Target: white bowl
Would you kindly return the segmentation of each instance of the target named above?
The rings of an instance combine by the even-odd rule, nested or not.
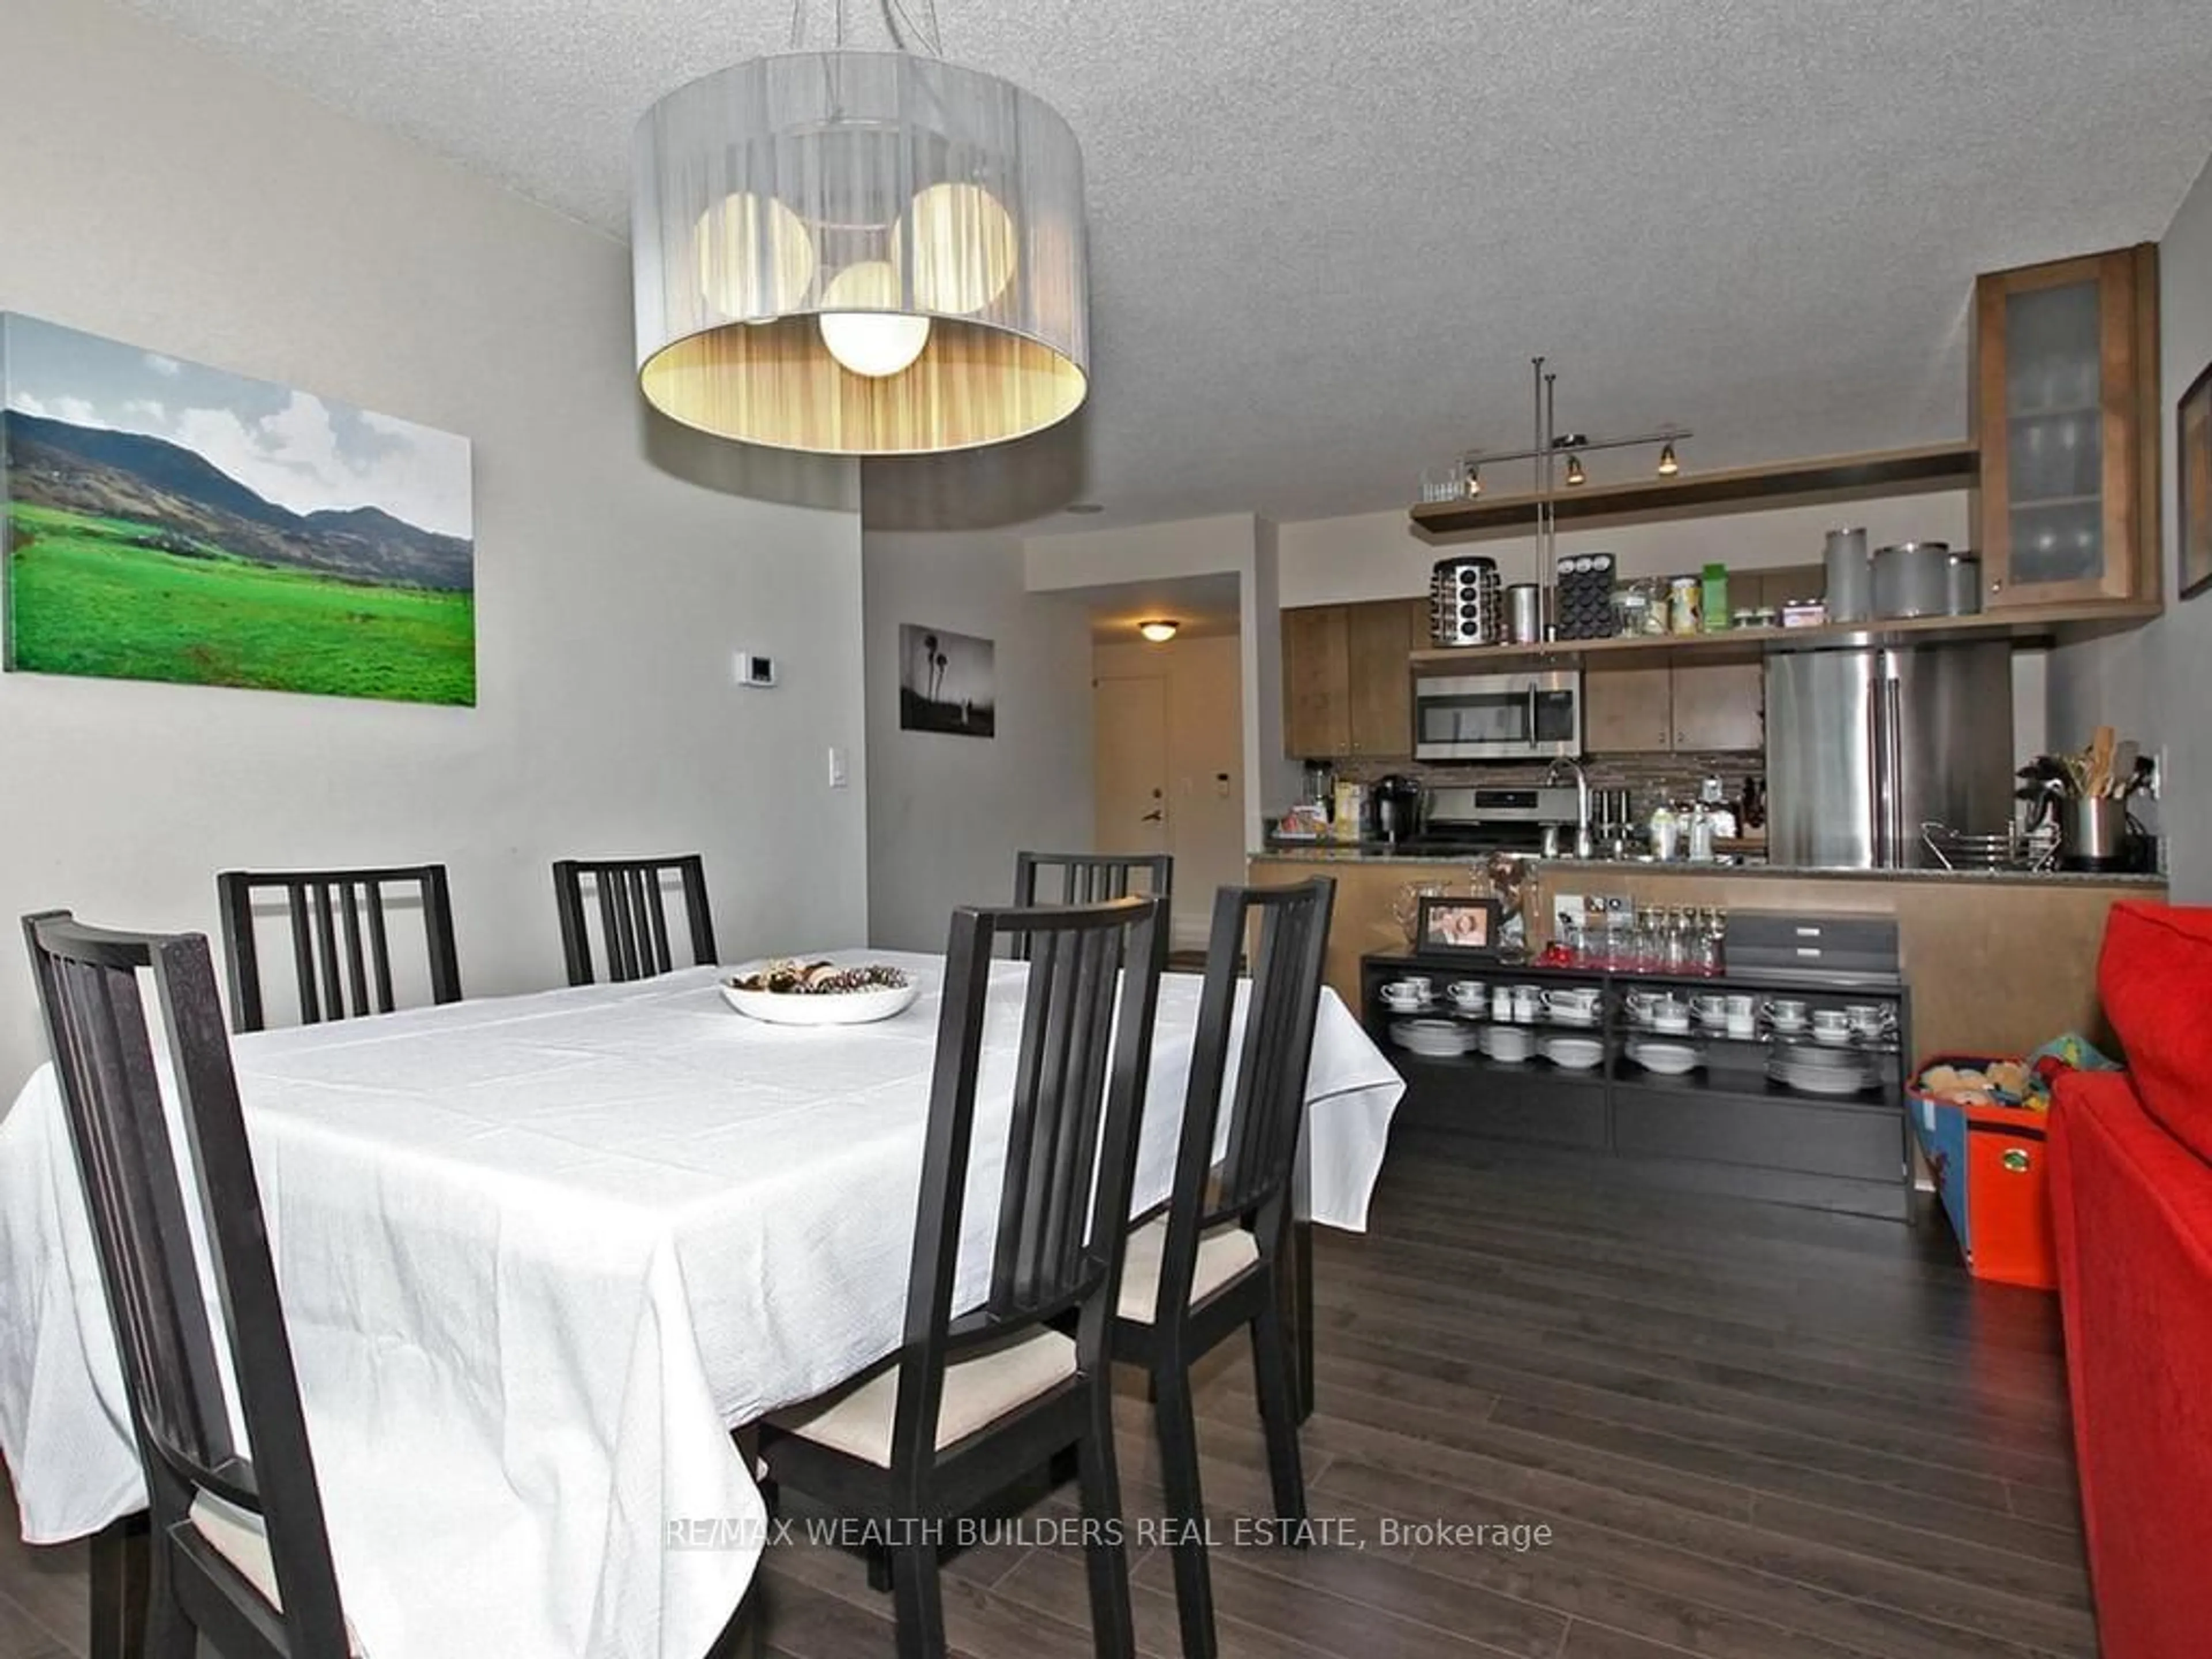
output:
[[[1534,1049],[1534,1038],[1528,1031],[1508,1026],[1491,1025],[1484,1028],[1482,1038],[1484,1051],[1495,1060],[1506,1063],[1519,1063],[1530,1058]]]
[[[920,987],[909,975],[907,984],[854,992],[805,994],[744,990],[726,979],[717,986],[725,1001],[737,1012],[764,1023],[799,1026],[832,1026],[872,1023],[896,1016],[912,1005],[919,995]]]
[[[1629,1056],[1647,1070],[1663,1075],[1680,1075],[1695,1069],[1704,1060],[1699,1049],[1689,1044],[1640,1042],[1629,1046]]]
[[[1587,1070],[1600,1065],[1603,1053],[1603,1044],[1596,1040],[1571,1037],[1553,1037],[1543,1043],[1543,1054],[1556,1065],[1569,1070]]]

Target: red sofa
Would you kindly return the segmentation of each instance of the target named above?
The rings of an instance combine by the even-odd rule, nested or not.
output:
[[[2058,1084],[2051,1133],[2051,1193],[2081,1499],[2104,1659],[2203,1659],[2212,1651],[2212,1613],[2207,1611],[2202,1579],[2212,1563],[2212,910],[2129,902],[2112,910],[2100,963],[2100,998],[2129,1062],[2127,1073],[2071,1073]]]

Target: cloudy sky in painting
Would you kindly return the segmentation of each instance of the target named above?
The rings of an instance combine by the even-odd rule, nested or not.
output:
[[[30,415],[157,437],[183,446],[270,501],[299,514],[372,506],[419,528],[472,540],[470,449],[466,440],[415,423],[18,315],[5,318],[5,406]]]

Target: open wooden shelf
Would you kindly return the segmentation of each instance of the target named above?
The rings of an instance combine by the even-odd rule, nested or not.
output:
[[[1556,489],[1551,498],[1556,522],[1624,520],[1723,508],[1742,510],[1967,488],[1977,481],[1980,454],[1975,444],[1965,443],[1802,460],[1765,466],[1700,473],[1686,470],[1674,478]],[[1528,495],[1418,504],[1410,509],[1415,529],[1430,539],[1500,532],[1526,532],[1533,526],[1537,497]]]
[[[1735,629],[1692,635],[1632,635],[1531,644],[1432,648],[1410,653],[1414,669],[1468,669],[1578,663],[1626,668],[1680,662],[1709,664],[1751,661],[1775,653],[1825,647],[1950,643],[1999,639],[2065,641],[2138,625],[2162,613],[2156,601],[2107,601],[1999,610],[1960,617],[1929,617],[1794,628]]]

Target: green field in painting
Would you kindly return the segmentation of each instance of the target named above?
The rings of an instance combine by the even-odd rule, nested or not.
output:
[[[475,695],[472,594],[354,583],[239,558],[207,546],[174,552],[140,544],[161,532],[141,524],[10,502],[9,623],[12,666],[31,672],[167,681],[424,702],[473,704]]]

